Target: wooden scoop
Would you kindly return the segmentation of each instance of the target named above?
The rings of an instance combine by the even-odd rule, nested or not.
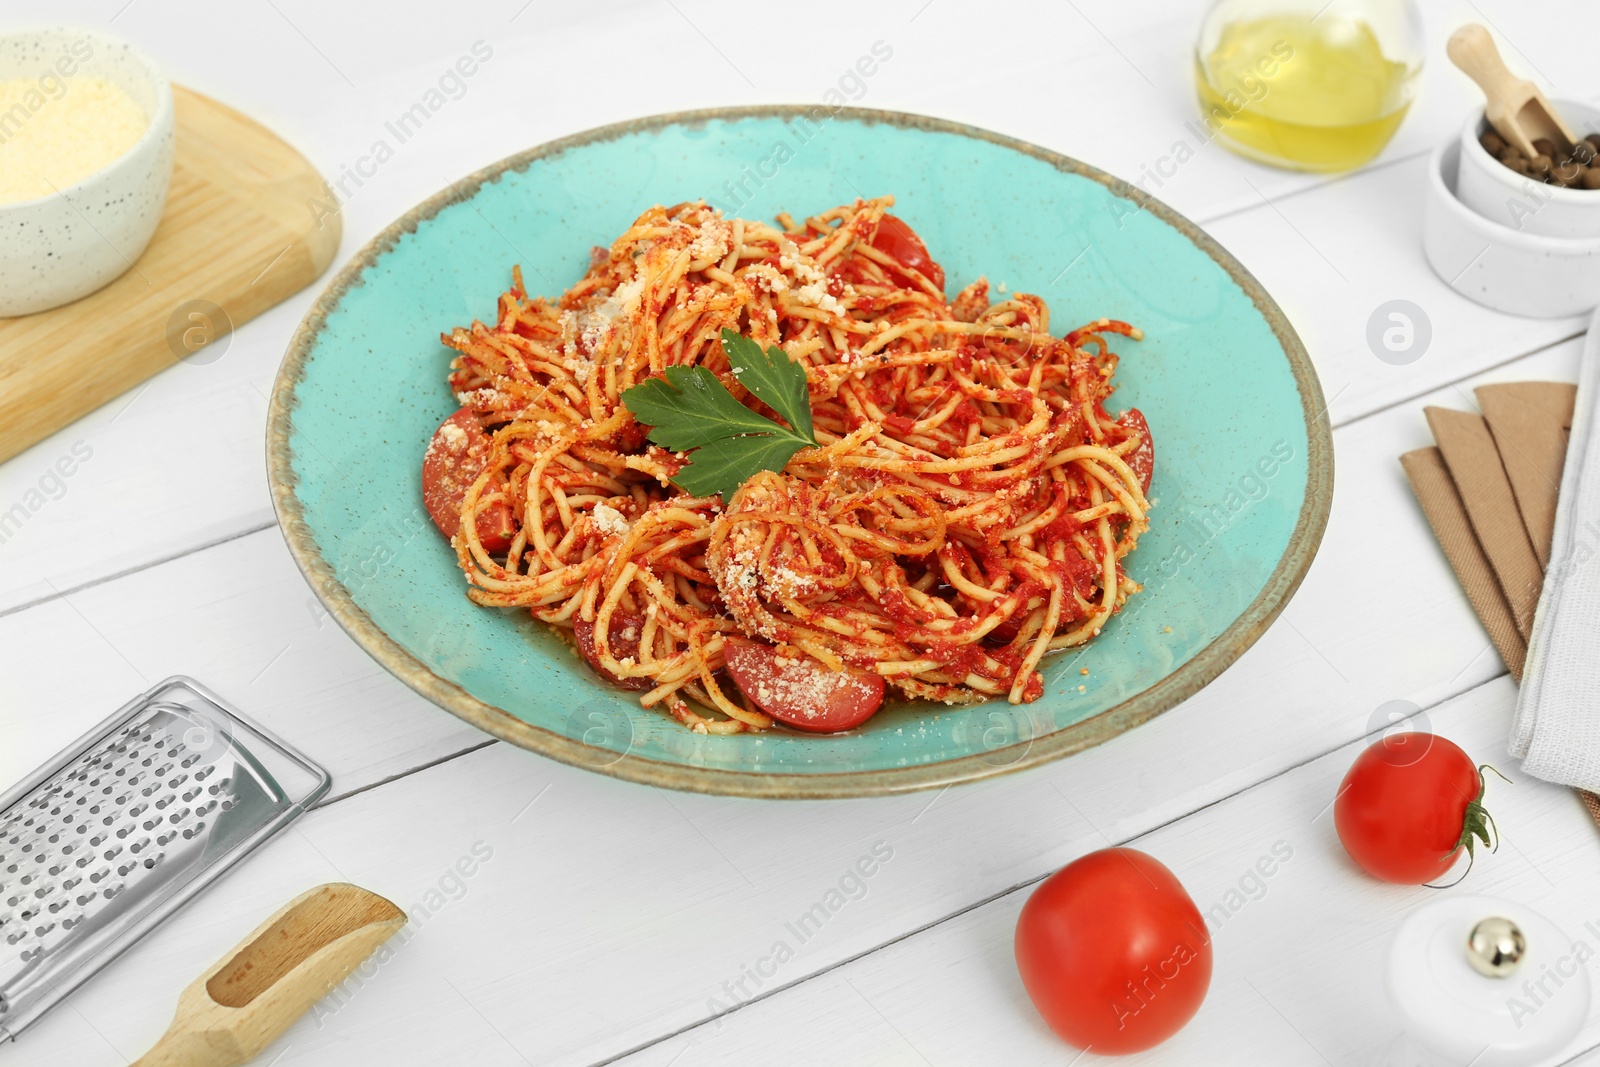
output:
[[[180,997],[175,1018],[161,1040],[131,1067],[233,1067],[253,1058],[407,922],[406,914],[389,900],[347,883],[329,883],[303,893],[257,928],[236,950],[189,986]]]
[[[1540,154],[1532,145],[1533,140],[1547,138],[1562,152],[1569,152],[1578,139],[1538,88],[1531,81],[1516,78],[1505,65],[1488,31],[1481,24],[1467,24],[1458,29],[1448,40],[1447,53],[1455,64],[1478,84],[1487,97],[1486,118],[1497,133],[1530,160]]]

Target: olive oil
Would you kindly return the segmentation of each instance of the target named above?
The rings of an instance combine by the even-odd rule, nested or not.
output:
[[[1397,130],[1410,104],[1416,68],[1387,56],[1369,23],[1338,18],[1331,12],[1319,19],[1289,14],[1234,22],[1224,27],[1209,54],[1196,53],[1196,76],[1203,120],[1216,139],[1250,159],[1310,171],[1341,171],[1359,166],[1374,158]]]

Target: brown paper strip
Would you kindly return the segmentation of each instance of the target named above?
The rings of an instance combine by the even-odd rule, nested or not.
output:
[[[1567,383],[1527,382],[1479,387],[1476,391],[1521,516],[1525,532],[1541,570],[1548,564],[1555,511],[1577,387]],[[1520,681],[1526,654],[1525,640],[1518,632],[1503,591],[1505,579],[1494,573],[1439,449],[1429,448],[1406,454],[1400,458],[1432,528],[1476,612],[1515,680]],[[1600,826],[1600,796],[1580,789],[1576,794],[1596,824]]]
[[[1515,679],[1520,680],[1526,653],[1526,643],[1518,631],[1510,608],[1471,526],[1466,510],[1439,449],[1430,447],[1403,454],[1401,461],[1414,492],[1445,555],[1497,651]]]
[[[1514,494],[1528,536],[1542,570],[1548,566],[1560,482],[1575,400],[1576,386],[1565,382],[1519,382],[1480,386],[1474,391],[1492,434]]]
[[[1424,411],[1477,539],[1492,568],[1524,643],[1528,639],[1543,577],[1487,421],[1475,414],[1430,406]]]

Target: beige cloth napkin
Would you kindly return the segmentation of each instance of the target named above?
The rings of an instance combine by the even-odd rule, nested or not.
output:
[[[1502,660],[1515,679],[1520,680],[1526,654],[1526,643],[1516,626],[1512,613],[1491,565],[1473,532],[1465,507],[1439,448],[1425,448],[1402,455],[1401,461],[1425,515],[1450,564]]]
[[[1406,453],[1400,460],[1426,517],[1491,640],[1513,677],[1520,681],[1526,658],[1528,638],[1547,563],[1577,386],[1568,383],[1526,382],[1480,386],[1475,394],[1483,415],[1440,408],[1426,408],[1426,416],[1439,446]],[[1600,823],[1600,798],[1580,789],[1579,794],[1595,820]]]
[[[1542,582],[1542,569],[1525,524],[1496,440],[1484,416],[1430,406],[1424,412],[1463,504],[1472,529],[1496,577],[1508,605],[1518,634],[1525,642],[1529,636]]]

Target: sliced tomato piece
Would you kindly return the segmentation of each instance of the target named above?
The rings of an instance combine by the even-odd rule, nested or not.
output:
[[[1118,421],[1119,425],[1141,438],[1141,444],[1125,459],[1140,481],[1142,492],[1148,495],[1153,477],[1155,458],[1155,452],[1148,424],[1145,418],[1137,408],[1131,408]]]
[[[730,675],[745,695],[763,711],[779,721],[807,732],[832,733],[852,729],[869,719],[882,705],[886,686],[882,675],[853,669],[835,673],[805,655],[785,656],[771,644],[736,636],[726,636],[724,654]]]
[[[1009,644],[1019,633],[1023,624],[1037,607],[1045,602],[1044,597],[1037,597],[1022,605],[1009,617],[990,631],[987,637],[994,642],[1003,645]],[[1039,603],[1031,603],[1035,599]]]
[[[487,465],[492,442],[476,413],[471,408],[462,408],[443,422],[434,435],[424,456],[422,474],[424,504],[435,524],[447,540],[452,540],[460,527],[460,511],[467,491]],[[485,551],[498,555],[509,550],[515,531],[510,505],[500,500],[477,516],[477,535]]]
[[[884,214],[871,245],[905,266],[921,273],[942,291],[945,284],[945,276],[941,266],[933,261],[923,241],[902,219],[890,214]]]
[[[619,660],[638,657],[645,621],[634,613],[615,608],[610,617],[607,644],[612,657]],[[656,684],[647,677],[618,677],[600,664],[595,641],[596,622],[583,620],[580,616],[574,623],[574,633],[580,655],[595,671],[612,683],[627,689],[644,690],[652,688]]]
[[[1014,639],[1020,631],[1022,622],[1029,612],[1025,610],[1020,610],[991,630],[987,636],[989,640],[996,644],[1007,645]]]

